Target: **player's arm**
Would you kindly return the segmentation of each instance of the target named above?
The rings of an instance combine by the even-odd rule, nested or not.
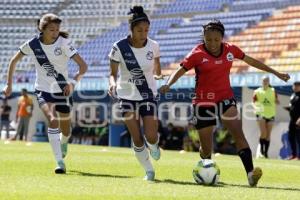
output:
[[[87,64],[86,63],[79,54],[75,54],[72,58],[77,64],[79,67],[79,69],[77,73],[75,74],[74,79],[77,82],[79,82],[84,74],[85,74],[88,68]]]
[[[159,89],[161,93],[165,93],[169,91],[172,84],[174,84],[179,78],[185,74],[186,70],[184,67],[180,67],[173,73],[172,73],[168,80],[166,84],[164,85]]]
[[[111,59],[110,60],[110,70],[109,85],[108,94],[111,96],[115,95],[113,94],[115,89],[116,89],[117,76],[118,70],[119,62],[115,61]]]
[[[300,117],[299,117],[296,122],[296,125],[299,126],[300,126]]]
[[[5,96],[10,96],[10,95],[12,91],[12,83],[13,75],[15,71],[16,65],[23,57],[24,56],[19,50],[11,59],[9,63],[7,77],[7,81],[6,85],[3,90],[3,92]]]
[[[71,57],[79,67],[79,69],[75,75],[72,81],[64,88],[63,92],[65,96],[68,96],[73,92],[76,85],[81,79],[82,77],[86,72],[88,67],[84,60],[82,59],[80,55],[76,53]]]
[[[265,71],[271,73],[275,75],[280,79],[286,82],[286,80],[287,82],[290,78],[289,74],[285,73],[281,73],[275,70],[261,62],[249,56],[245,55],[243,59],[243,61],[249,65],[253,66],[254,67],[263,71]]]
[[[161,74],[161,70],[160,59],[159,57],[155,58],[154,59],[154,72],[153,70],[154,77],[156,80],[163,79],[164,76]]]

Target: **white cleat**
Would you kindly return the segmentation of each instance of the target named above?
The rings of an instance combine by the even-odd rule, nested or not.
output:
[[[262,168],[256,167],[255,167],[252,172],[249,172],[248,175],[248,181],[250,186],[252,187],[256,187],[258,182],[261,177],[263,173],[261,169]]]
[[[65,174],[66,173],[66,169],[65,164],[63,160],[61,160],[57,162],[57,167],[55,169],[55,173],[58,174]]]
[[[144,180],[149,181],[154,181],[155,179],[155,172],[153,171],[147,171],[145,176],[144,179]]]
[[[158,145],[155,147],[158,147],[154,150],[151,150],[150,148],[150,153],[151,157],[155,160],[159,160],[161,155],[160,149]]]

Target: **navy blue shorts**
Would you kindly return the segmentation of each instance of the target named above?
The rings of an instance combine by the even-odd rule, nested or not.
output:
[[[73,102],[73,100],[71,96],[64,96],[63,93],[48,93],[43,91],[35,90],[36,97],[40,107],[46,103],[54,103],[56,111],[63,113],[70,113],[72,108]]]
[[[200,105],[193,105],[194,114],[194,118],[193,118],[196,129],[199,129],[197,130],[211,126],[213,126],[217,124],[217,118],[219,118],[220,119],[222,114],[224,114],[231,106],[235,106],[236,108],[236,101],[233,97],[232,99],[227,99],[222,101],[218,103],[214,106],[209,107],[205,107]]]
[[[147,116],[157,116],[157,101],[153,99],[148,99],[139,101],[135,101],[123,99],[119,99],[120,108],[122,113],[123,118],[124,116],[127,112],[136,112],[137,114],[138,115],[142,117]]]

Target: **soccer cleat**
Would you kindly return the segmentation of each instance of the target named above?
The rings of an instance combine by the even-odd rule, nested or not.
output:
[[[252,172],[249,172],[248,175],[248,181],[250,186],[252,187],[256,187],[257,184],[263,173],[262,172],[261,168],[257,167],[255,167]]]
[[[62,144],[61,144],[62,158],[65,158],[67,154],[67,151],[68,143],[64,143]]]
[[[150,181],[154,181],[155,179],[155,172],[153,171],[147,171],[146,173],[146,177],[145,175],[144,180]]]
[[[160,149],[158,145],[156,145],[156,149],[155,150],[151,150],[150,148],[150,153],[151,157],[155,160],[159,160],[160,158],[161,152],[160,154]]]
[[[65,174],[66,172],[66,168],[63,160],[61,160],[57,162],[57,167],[55,169],[55,173],[58,174]]]

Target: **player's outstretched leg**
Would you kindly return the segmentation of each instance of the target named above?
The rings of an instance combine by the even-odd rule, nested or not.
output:
[[[159,160],[161,155],[160,149],[158,145],[159,141],[158,141],[154,144],[150,144],[148,141],[147,144],[148,145],[151,157],[155,160]]]
[[[143,122],[144,128],[145,138],[147,142],[147,145],[149,149],[151,157],[155,160],[159,160],[161,155],[160,149],[158,144],[159,142],[159,135],[157,131],[158,131],[158,123],[154,111],[151,112],[150,115],[143,116]],[[151,109],[153,110],[157,109],[157,105],[154,103],[150,103],[150,111]],[[144,114],[148,112],[144,111],[143,111]]]
[[[55,169],[55,173],[59,174],[64,173],[66,173],[66,170],[64,162],[62,156],[61,146],[60,142],[59,129],[57,128],[48,128],[48,134],[49,142],[51,145],[53,153],[55,157],[57,163],[57,167]]]
[[[253,165],[252,154],[250,149],[249,147],[244,149],[243,149],[238,152],[239,155],[241,159],[247,173],[248,181],[248,182],[251,187],[255,187],[257,184],[262,175],[262,171],[261,168],[257,167],[254,168]]]
[[[133,150],[134,148],[135,155],[138,160],[143,167],[146,173],[146,177],[145,175],[144,180],[150,181],[154,181],[155,175],[154,169],[151,162],[149,158],[149,153],[147,149],[144,145],[140,147],[136,147],[134,144]]]
[[[64,136],[61,132],[60,134],[61,148],[62,153],[62,157],[65,158],[67,154],[68,150],[68,143],[70,136],[66,136],[68,137]]]

